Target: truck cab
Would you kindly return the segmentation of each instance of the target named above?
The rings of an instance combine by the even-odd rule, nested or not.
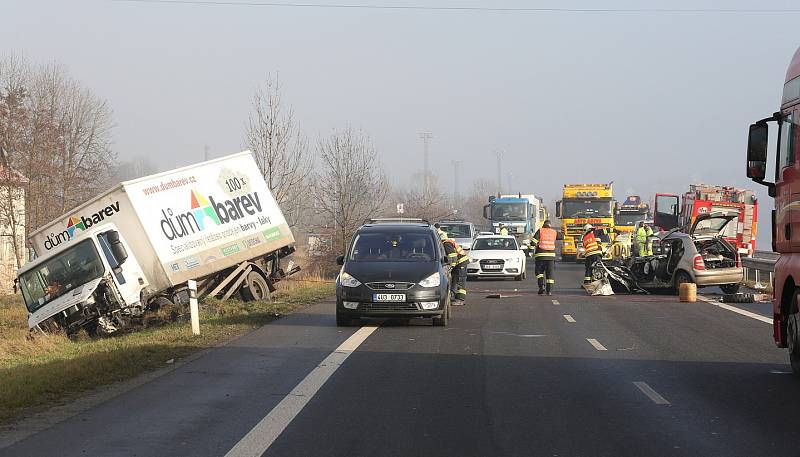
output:
[[[773,291],[773,337],[777,347],[788,347],[792,369],[795,375],[800,375],[800,314],[798,310],[798,300],[800,280],[800,162],[800,67],[800,48],[795,53],[786,74],[780,111],[750,125],[748,139],[746,173],[752,180],[767,187],[769,195],[775,198],[775,207],[772,211],[772,250],[781,254],[776,264]],[[777,124],[777,152],[774,158],[774,174],[771,179],[767,177],[769,123]]]
[[[493,234],[500,234],[502,224],[508,231],[508,234],[515,237],[518,243],[523,249],[527,250],[529,245],[533,227],[535,227],[535,221],[539,216],[539,209],[533,204],[539,201],[525,195],[520,194],[513,196],[505,195],[491,196],[488,204],[483,207],[483,216],[490,221]]]
[[[90,333],[115,331],[120,324],[119,319],[127,319],[142,312],[141,292],[148,285],[140,265],[114,224],[105,224],[82,232],[79,236],[43,256],[33,260],[18,271],[18,284],[29,313],[28,323],[30,328],[42,325],[47,326],[50,319],[69,334],[84,328]]]

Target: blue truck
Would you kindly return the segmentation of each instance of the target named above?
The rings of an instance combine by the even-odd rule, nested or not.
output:
[[[513,235],[522,247],[527,250],[530,242],[531,235],[540,228],[547,216],[547,212],[541,199],[532,194],[525,194],[521,194],[490,196],[488,205],[483,207],[483,215],[491,224],[491,231],[499,234],[501,223],[507,228],[509,235]]]

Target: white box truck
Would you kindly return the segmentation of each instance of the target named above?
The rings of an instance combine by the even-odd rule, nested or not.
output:
[[[121,183],[30,234],[29,241],[37,256],[18,271],[17,282],[29,312],[28,327],[49,330],[61,328],[70,334],[83,329],[90,333],[111,333],[125,326],[145,312],[171,302],[181,303],[188,299],[187,280],[197,280],[200,295],[220,295],[226,298],[236,292],[246,299],[268,298],[274,282],[287,274],[280,267],[280,259],[294,252],[294,238],[251,153],[245,152]]]

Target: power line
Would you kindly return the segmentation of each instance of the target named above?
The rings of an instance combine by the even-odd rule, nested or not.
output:
[[[293,2],[270,2],[207,0],[109,0],[115,2],[213,6],[267,7],[345,9],[428,11],[455,12],[485,12],[550,13],[600,13],[690,14],[773,14],[800,13],[800,9],[782,8],[768,8],[764,9],[752,8],[575,8],[553,7],[502,7],[400,5],[346,4],[299,3]]]

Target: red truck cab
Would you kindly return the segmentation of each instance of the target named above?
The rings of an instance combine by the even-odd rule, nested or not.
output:
[[[798,48],[787,71],[780,111],[751,125],[749,131],[747,157],[747,177],[768,187],[769,195],[775,198],[775,207],[772,212],[772,249],[781,254],[775,266],[775,276],[773,298],[773,330],[775,343],[779,347],[788,347],[793,372],[800,376],[800,318],[797,301],[800,284],[800,162],[800,90],[800,50]],[[769,122],[775,122],[778,127],[777,155],[774,159],[774,182],[767,181]]]

